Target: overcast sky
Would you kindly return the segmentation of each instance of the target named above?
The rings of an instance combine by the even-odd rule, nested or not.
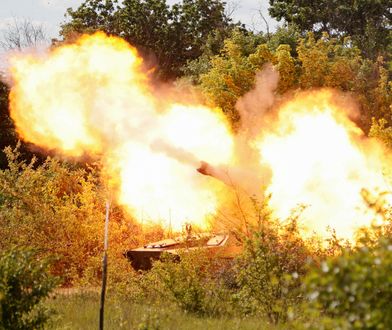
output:
[[[59,26],[65,20],[64,15],[68,7],[77,8],[84,0],[0,0],[0,35],[7,27],[10,24],[16,19],[27,19],[31,21],[44,26],[49,38],[54,38],[58,36]],[[274,29],[277,23],[268,16],[268,0],[235,0],[229,1],[227,6],[228,10],[234,9],[233,18],[246,24],[248,28],[265,31],[265,24],[261,19],[259,13],[259,9],[267,19],[270,25],[270,29]],[[172,4],[179,1],[173,0],[168,0],[168,4]]]

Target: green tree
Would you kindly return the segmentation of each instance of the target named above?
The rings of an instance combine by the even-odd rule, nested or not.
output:
[[[115,0],[86,0],[77,10],[68,9],[67,14],[71,19],[70,23],[63,24],[61,34],[65,37],[73,33],[90,33],[94,31],[101,30],[110,34],[120,36],[139,49],[144,57],[154,57],[158,65],[159,77],[165,79],[174,78],[181,75],[181,69],[188,61],[197,59],[203,52],[203,48],[211,33],[217,35],[219,31],[224,31],[232,26],[231,20],[224,14],[225,3],[219,0],[208,1],[204,0],[185,0],[181,3],[168,6],[165,0],[124,0],[119,3]]]
[[[233,123],[238,123],[239,117],[235,105],[239,97],[243,96],[247,92],[254,86],[256,71],[261,69],[264,64],[275,61],[274,55],[270,51],[265,43],[259,44],[260,39],[256,36],[244,33],[239,30],[235,30],[230,38],[225,40],[223,49],[220,54],[211,58],[211,69],[200,77],[201,87],[211,106],[220,106]]]
[[[392,42],[392,35],[391,26],[392,18],[391,5],[389,0],[370,0],[358,1],[346,0],[342,1],[334,0],[311,1],[293,0],[270,0],[269,14],[279,21],[283,19],[289,24],[293,24],[299,27],[300,31],[313,31],[317,33],[326,32],[330,35],[335,36],[351,36],[356,46],[360,48],[366,57],[375,59],[379,55],[388,55],[388,49]]]
[[[293,57],[297,57],[296,49],[298,41],[303,35],[295,25],[290,25],[286,26],[279,26],[276,31],[272,34],[270,36],[267,43],[269,48],[274,52],[282,44],[291,46],[290,47],[291,54]]]
[[[3,149],[7,146],[16,144],[17,140],[15,129],[12,121],[9,115],[8,101],[9,89],[7,85],[0,80],[0,149]],[[4,169],[7,165],[7,160],[4,153],[0,153],[0,168]]]

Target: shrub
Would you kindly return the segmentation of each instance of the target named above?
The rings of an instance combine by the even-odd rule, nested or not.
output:
[[[48,157],[42,164],[37,164],[34,159],[28,163],[22,159],[17,146],[14,150],[6,148],[4,152],[8,160],[8,168],[0,171],[0,250],[5,250],[15,245],[26,245],[37,248],[44,255],[55,255],[57,258],[51,269],[54,274],[61,274],[66,285],[79,284],[99,284],[101,266],[105,212],[105,199],[107,195],[105,187],[99,179],[100,175],[98,165],[90,168],[81,164],[71,164]],[[159,237],[160,233],[155,231],[142,231],[141,227],[122,209],[115,204],[111,206],[109,230],[110,262],[111,266],[117,263],[124,263],[122,252],[127,249],[138,246],[141,242],[155,235]]]
[[[50,262],[48,259],[42,260],[37,259],[37,254],[33,250],[25,248],[12,248],[0,256],[0,329],[21,329],[25,330],[32,329],[42,329],[49,318],[50,314],[41,306],[40,302],[49,295],[59,282],[58,279],[49,274],[49,268]]]
[[[392,310],[390,304],[392,297],[392,244],[390,240],[381,239],[376,246],[372,247],[363,246],[355,251],[351,250],[345,250],[342,255],[336,258],[331,258],[322,263],[320,268],[314,268],[306,278],[306,291],[312,308],[320,310],[330,317],[346,319],[350,324],[351,328],[366,329],[388,329],[392,327]]]
[[[150,281],[155,281],[155,287],[158,292],[160,297],[165,300],[167,304],[174,303],[180,307],[184,311],[200,315],[218,315],[228,311],[228,306],[223,302],[228,300],[228,293],[219,277],[220,272],[223,266],[217,258],[210,258],[207,251],[199,250],[183,251],[180,255],[181,261],[168,254],[164,255],[160,261],[155,262],[150,274]]]
[[[255,232],[246,240],[244,252],[238,259],[237,272],[237,278],[239,289],[237,296],[238,304],[243,307],[243,312],[248,313],[255,313],[260,312],[269,319],[271,323],[285,322],[294,311],[294,308],[301,302],[302,298],[300,290],[300,284],[305,271],[308,259],[311,255],[299,234],[295,221],[285,227],[271,222],[266,226]]]

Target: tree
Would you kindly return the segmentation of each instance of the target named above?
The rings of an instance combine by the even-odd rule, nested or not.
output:
[[[0,149],[2,150],[6,147],[10,145],[16,145],[17,139],[15,129],[12,121],[9,115],[8,104],[9,87],[0,80]],[[4,153],[0,153],[0,169],[7,167],[7,160]]]
[[[233,123],[237,123],[239,119],[239,115],[235,107],[236,101],[254,86],[256,71],[261,69],[264,64],[275,61],[274,56],[264,42],[259,45],[260,39],[252,34],[248,34],[238,30],[234,30],[231,36],[225,40],[223,49],[220,54],[211,58],[211,66],[209,71],[201,75],[201,88],[212,106],[220,106],[225,113]]]
[[[154,57],[158,65],[158,71],[160,78],[165,79],[175,78],[181,75],[181,68],[189,61],[197,58],[203,53],[203,47],[211,34],[217,34],[216,31],[224,31],[232,26],[231,19],[224,14],[225,3],[219,0],[185,0],[180,4],[176,4],[171,7],[168,6],[165,0],[124,0],[119,4],[117,0],[86,0],[77,10],[68,9],[67,14],[72,20],[62,26],[61,34],[66,37],[75,33],[89,33],[100,30],[110,34],[120,36],[139,49],[143,57]]]
[[[6,50],[14,49],[19,50],[26,48],[36,47],[47,42],[46,34],[43,25],[38,25],[26,19],[22,20],[18,20],[14,18],[13,22],[7,26],[3,33],[3,37],[0,41],[0,46]]]
[[[374,59],[379,55],[388,55],[388,48],[392,42],[392,33],[391,29],[392,19],[390,0],[366,0],[360,1],[346,0],[342,1],[334,0],[309,1],[297,0],[269,0],[270,6],[269,11],[270,15],[279,21],[284,20],[289,24],[293,24],[299,27],[300,31],[313,31],[319,34],[326,32],[332,36],[340,36],[342,37],[351,36],[353,41],[362,51],[366,57]]]
[[[379,119],[381,120],[377,121],[373,119],[372,125],[370,129],[369,136],[377,138],[381,141],[390,149],[392,149],[392,128],[391,126],[387,126],[388,122],[384,119]],[[392,113],[392,109],[391,107],[391,111]]]
[[[299,39],[299,45],[297,46],[298,58],[300,62],[301,74],[299,83],[302,88],[327,87],[339,88],[344,91],[354,90],[355,85],[355,79],[358,72],[362,58],[361,57],[359,51],[356,47],[349,47],[349,39],[342,42],[335,38],[332,38],[325,33],[317,41],[313,33],[308,33],[307,37]]]
[[[358,103],[361,115],[356,123],[366,132],[371,128],[373,116],[377,120],[384,118],[385,122],[382,129],[384,138],[390,134],[388,128],[392,121],[391,103],[392,99],[390,76],[382,56],[374,61],[363,56],[359,48],[353,45],[350,37],[342,39],[330,36],[324,32],[319,38],[312,31],[302,37],[294,30],[281,30],[270,36],[269,42],[262,37],[235,30],[230,37],[225,40],[223,48],[219,55],[211,56],[207,65],[203,60],[196,64],[203,64],[199,80],[201,88],[211,105],[221,107],[235,125],[239,121],[239,115],[235,107],[238,99],[254,87],[256,72],[261,70],[266,63],[272,63],[279,73],[280,77],[277,90],[278,94],[283,94],[291,89],[307,89],[325,87],[333,88],[351,93]],[[290,43],[277,45],[283,36]],[[297,39],[293,50],[291,45],[295,35]],[[199,79],[192,77],[195,82]]]

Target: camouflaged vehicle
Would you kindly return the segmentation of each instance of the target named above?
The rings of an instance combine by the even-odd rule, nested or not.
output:
[[[142,247],[126,251],[124,255],[131,263],[132,267],[136,270],[149,270],[152,266],[152,260],[159,260],[164,252],[168,253],[174,256],[174,260],[180,261],[180,253],[194,250],[199,248],[206,249],[211,256],[215,256],[219,258],[230,260],[240,253],[241,248],[237,241],[234,238],[227,234],[217,234],[202,233],[198,234],[194,234],[181,236],[171,239],[167,239],[147,244]]]

